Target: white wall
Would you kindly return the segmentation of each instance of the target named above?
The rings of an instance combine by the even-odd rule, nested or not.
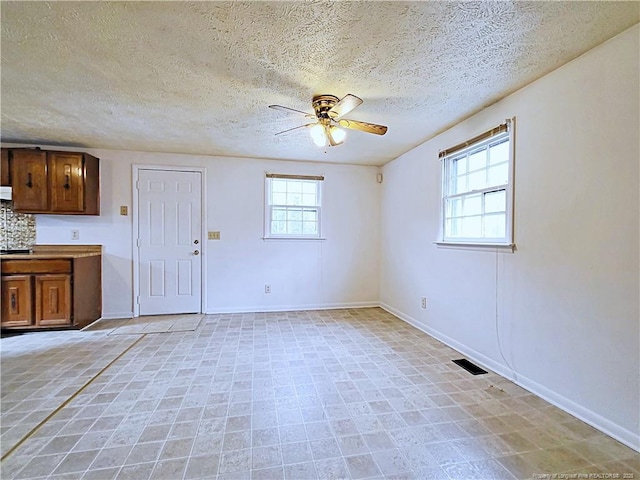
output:
[[[381,220],[381,302],[386,308],[440,338],[486,366],[515,379],[524,386],[639,449],[640,362],[639,301],[639,29],[638,25],[395,160],[384,168]],[[440,216],[440,167],[438,151],[472,137],[512,116],[516,116],[515,223],[516,253],[436,248]],[[419,308],[422,295],[428,297],[428,309]]]
[[[103,317],[108,318],[131,317],[133,306],[132,216],[119,216],[119,206],[126,205],[132,209],[132,164],[179,165],[206,168],[206,230],[221,230],[221,241],[205,241],[204,261],[207,275],[206,312],[251,311],[377,305],[379,296],[379,211],[381,186],[376,182],[377,168],[372,167],[183,155],[80,148],[63,148],[67,150],[86,151],[101,159],[101,215],[97,217],[36,215],[37,244],[104,244],[103,271]],[[264,172],[325,175],[323,190],[323,241],[263,241]],[[71,241],[71,229],[80,230],[80,240]],[[264,294],[264,284],[271,284],[271,294]]]

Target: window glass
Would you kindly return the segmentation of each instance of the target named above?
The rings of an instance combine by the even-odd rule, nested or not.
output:
[[[267,177],[266,182],[267,196],[265,206],[265,237],[317,238],[320,236],[320,190],[321,180],[309,180],[302,178],[279,178]]]
[[[484,209],[485,213],[489,213],[502,212],[506,211],[506,190],[499,190],[501,191],[489,192],[484,195],[485,207]]]
[[[512,162],[510,145],[511,141],[510,132],[504,131],[443,157],[443,217],[442,221],[443,241],[450,239],[459,243],[512,243],[509,224],[511,203],[509,199],[512,191],[509,181]]]

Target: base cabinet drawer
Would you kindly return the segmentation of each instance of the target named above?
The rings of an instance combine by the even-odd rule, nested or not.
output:
[[[50,326],[71,325],[71,279],[70,275],[35,275],[35,297],[36,313],[35,318],[37,326]]]
[[[33,300],[32,285],[32,277],[29,275],[16,275],[12,276],[2,277],[1,284],[1,299],[2,303],[1,316],[1,323],[2,327],[28,327],[34,325],[34,319],[32,311]]]
[[[2,273],[6,275],[11,274],[19,274],[42,273],[50,274],[67,273],[72,273],[72,264],[70,260],[62,259],[54,259],[52,260],[8,260],[2,262]]]

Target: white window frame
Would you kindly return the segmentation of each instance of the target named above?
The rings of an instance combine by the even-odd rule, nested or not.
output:
[[[515,246],[514,239],[514,158],[515,146],[514,142],[515,118],[506,120],[506,130],[493,134],[494,129],[478,137],[484,137],[477,141],[471,140],[462,144],[460,148],[454,147],[441,158],[442,183],[441,188],[441,215],[439,239],[436,244],[442,246],[480,247],[501,248],[513,251]],[[501,190],[505,191],[506,199],[505,222],[505,237],[499,238],[447,236],[446,228],[446,216],[447,201],[452,198],[462,198],[474,195],[480,195]],[[461,194],[449,194],[449,172],[453,162],[461,157],[476,151],[480,151],[504,140],[506,137],[509,143],[508,174],[507,184],[493,186],[469,191]],[[482,220],[486,215],[483,210],[480,216]]]
[[[322,236],[322,212],[323,190],[324,176],[297,175],[281,174],[273,174],[267,172],[265,176],[265,198],[264,221],[264,240],[325,240]],[[274,208],[289,208],[291,207],[306,209],[305,208],[316,210],[318,222],[317,232],[313,234],[275,234],[271,232],[272,212]],[[316,183],[317,192],[316,199],[316,205],[310,206],[286,204],[271,204],[272,193],[271,190],[271,184],[274,179],[312,181]]]

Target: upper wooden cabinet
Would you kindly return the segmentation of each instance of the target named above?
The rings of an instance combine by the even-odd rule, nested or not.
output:
[[[99,159],[86,153],[72,152],[48,151],[33,149],[11,149],[9,157],[12,191],[13,207],[16,212],[31,213],[72,214],[99,215],[100,206],[99,187]]]
[[[48,159],[49,163],[50,194],[51,210],[62,212],[84,212],[84,181],[83,158],[83,154],[69,154],[58,152],[51,152]]]
[[[1,148],[0,172],[0,186],[11,186],[10,178],[9,159],[9,150],[5,148]]]
[[[14,203],[14,210],[22,212],[46,212],[48,208],[47,154],[46,152],[34,150],[14,150],[12,153],[11,163],[12,171],[12,199]]]

